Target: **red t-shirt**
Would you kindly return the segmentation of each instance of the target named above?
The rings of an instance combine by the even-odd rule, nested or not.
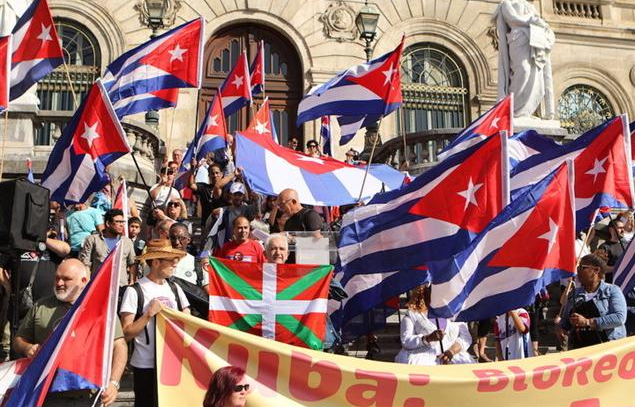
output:
[[[248,240],[243,243],[238,243],[235,241],[230,241],[224,244],[221,249],[216,251],[215,256],[221,258],[249,262],[256,262],[263,263],[266,261],[261,244],[253,240]]]

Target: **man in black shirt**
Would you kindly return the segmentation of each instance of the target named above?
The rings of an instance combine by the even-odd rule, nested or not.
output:
[[[223,198],[222,193],[222,188],[233,178],[233,174],[227,177],[223,177],[223,172],[221,168],[218,164],[212,164],[208,169],[209,179],[209,183],[195,182],[195,172],[197,168],[196,161],[191,162],[191,171],[189,177],[189,186],[197,195],[201,204],[201,225],[204,226],[209,216],[214,209],[225,206],[228,204]]]
[[[297,191],[290,189],[285,189],[279,194],[277,203],[281,211],[289,217],[285,224],[284,229],[286,231],[292,232],[297,231],[314,231],[316,237],[321,237],[320,231],[322,227],[323,223],[322,219],[318,213],[312,209],[304,208],[301,204],[298,197]]]

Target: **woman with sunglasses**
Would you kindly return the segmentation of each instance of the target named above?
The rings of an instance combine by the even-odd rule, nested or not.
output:
[[[245,371],[241,368],[233,366],[226,366],[217,370],[213,375],[210,381],[203,403],[203,407],[244,407],[247,400],[247,396],[249,392],[250,386],[245,375]]]

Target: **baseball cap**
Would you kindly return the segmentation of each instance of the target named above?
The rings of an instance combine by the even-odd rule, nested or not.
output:
[[[246,192],[246,190],[244,184],[240,182],[233,182],[230,188],[230,194],[239,193],[245,194]]]

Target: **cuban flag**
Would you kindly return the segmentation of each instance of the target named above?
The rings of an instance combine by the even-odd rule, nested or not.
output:
[[[48,5],[46,0],[34,0],[18,20],[12,32],[13,36],[12,55],[11,59],[10,100],[14,100],[23,94],[38,81],[47,75],[64,62],[62,49]]]
[[[120,209],[123,213],[125,224],[124,235],[128,238],[128,220],[130,217],[130,211],[128,198],[127,191],[127,184],[125,178],[122,178],[121,182],[117,190],[113,204],[113,209]]]
[[[270,137],[277,145],[279,142],[268,98],[266,98],[256,113],[244,133],[259,136],[265,136]]]
[[[515,134],[508,139],[508,147],[510,164],[510,168],[515,168],[518,164],[526,159],[535,155],[545,153],[562,147],[563,146],[551,138],[540,134],[533,130],[528,130]]]
[[[218,92],[213,98],[207,111],[204,119],[192,143],[191,144],[195,153],[195,158],[199,161],[206,157],[209,152],[225,148],[227,144],[227,130],[225,118],[223,110],[222,98]],[[181,165],[183,166],[186,160],[184,158]]]
[[[381,117],[381,115],[358,115],[356,116],[337,116],[336,119],[340,127],[340,139],[339,144],[340,146],[345,145],[351,141],[359,130],[368,126],[377,125],[377,123]]]
[[[10,97],[10,82],[11,62],[12,52],[11,48],[12,42],[12,35],[0,37],[0,112],[8,109]]]
[[[438,156],[439,162],[448,157],[473,145],[478,143],[485,138],[495,135],[502,131],[506,131],[509,137],[513,134],[513,127],[512,123],[513,117],[513,95],[508,95],[456,136],[454,139]]]
[[[121,244],[117,243],[100,268],[95,272],[79,297],[44,343],[11,393],[5,407],[38,407],[42,405],[48,392],[58,392],[74,390],[107,388],[110,378],[116,318],[117,297],[120,268]]]
[[[120,157],[131,151],[121,125],[111,105],[106,91],[99,79],[92,87],[79,109],[75,113],[68,125],[64,129],[62,135],[55,145],[48,161],[47,166],[42,176],[42,185],[51,191],[51,200],[68,203],[66,204],[85,202],[91,194],[100,190],[109,180],[105,168]]]
[[[33,173],[32,166],[32,162],[30,158],[27,158],[26,160],[27,172],[27,180],[32,183],[35,183],[34,175]]]
[[[249,132],[243,134],[237,133],[235,138],[236,148],[236,166],[242,168],[252,190],[265,195],[278,195],[283,189],[292,188],[298,192],[300,203],[319,206],[337,206],[351,204],[358,202],[365,169],[356,167],[328,157],[315,158],[277,144],[271,138]],[[396,170],[384,171],[385,165],[381,165],[382,171],[370,169],[362,194],[362,200],[366,200],[383,189],[390,190],[399,188],[405,176]]]
[[[339,73],[325,84],[313,88],[301,101],[298,108],[297,127],[307,121],[317,119],[325,115],[344,116],[355,116],[366,115],[385,116],[402,105],[400,70],[400,62],[403,45],[403,37],[396,49],[378,58],[366,63],[352,67]]]
[[[257,52],[253,62],[250,68],[250,73],[251,95],[256,95],[265,92],[264,57],[264,42],[265,41],[261,40],[258,45]]]
[[[220,91],[223,101],[225,117],[228,117],[245,106],[251,103],[251,86],[249,70],[246,53],[243,49],[235,65],[221,86]]]
[[[631,240],[622,256],[615,265],[613,275],[614,273],[614,278],[613,283],[619,287],[625,295],[635,288],[635,244],[633,244],[633,240]]]
[[[448,259],[426,263],[432,277],[431,303],[429,309],[429,316],[448,318],[455,317],[457,321],[472,321],[486,319],[532,303],[542,288],[554,281],[574,276],[576,264],[575,241],[575,215],[573,207],[573,169],[564,162],[558,168],[511,203],[481,232],[467,248]]]
[[[180,165],[174,181],[174,185],[176,189],[181,190],[188,186],[189,172],[191,168],[191,161],[195,156],[195,146],[196,148],[195,142],[189,143],[189,146],[184,155]]]
[[[200,88],[202,75],[202,67],[204,27],[204,21],[202,17],[181,25],[123,54],[108,66],[102,80],[119,118],[133,114],[175,105],[179,88]]]
[[[330,120],[330,116],[324,116],[321,118],[320,137],[321,135],[322,152],[328,156],[332,156],[331,149],[331,133]]]
[[[454,155],[425,172],[400,189],[375,196],[367,205],[348,212],[343,219],[338,250],[342,270],[350,274],[371,273],[413,269],[432,260],[444,259],[465,248],[508,203],[507,136],[501,136],[487,138],[479,144]]]
[[[4,362],[0,362],[0,406],[4,406],[3,402],[7,400],[13,389],[16,386],[30,362],[27,358],[20,359]]]
[[[512,199],[520,195],[524,189],[534,184],[550,173],[552,169],[569,159],[574,160],[576,173],[575,192],[576,224],[578,231],[588,228],[594,211],[599,207],[620,208],[633,207],[633,176],[631,171],[630,134],[627,125],[628,121],[625,115],[621,115],[589,131],[571,142],[556,149],[532,156],[519,163],[511,172],[511,187]]]

